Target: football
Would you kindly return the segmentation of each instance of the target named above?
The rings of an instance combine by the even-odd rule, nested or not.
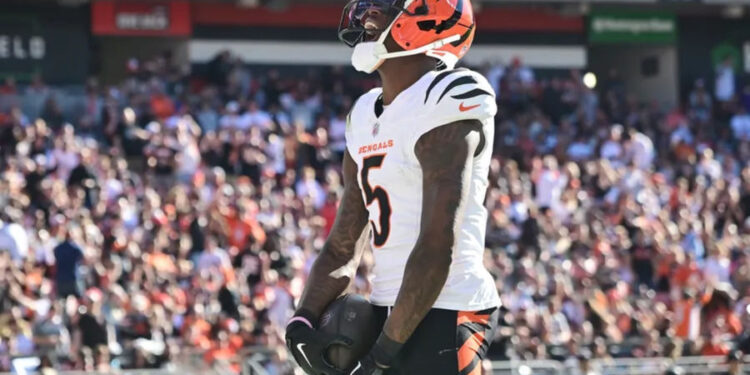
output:
[[[353,345],[349,347],[335,345],[328,349],[328,362],[340,369],[347,369],[354,365],[358,359],[366,355],[376,340],[381,330],[374,309],[367,299],[362,296],[354,294],[349,294],[340,297],[330,304],[322,316],[319,323],[319,330],[326,333],[343,336],[352,340]]]

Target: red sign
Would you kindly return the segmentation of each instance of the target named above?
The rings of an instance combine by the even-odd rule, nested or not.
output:
[[[92,32],[96,35],[147,36],[189,36],[192,31],[192,24],[190,14],[190,4],[186,1],[132,1],[98,0],[92,2]]]

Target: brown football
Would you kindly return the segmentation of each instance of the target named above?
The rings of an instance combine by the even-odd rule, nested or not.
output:
[[[343,336],[352,340],[353,345],[349,347],[335,345],[328,349],[328,362],[342,370],[348,369],[354,365],[358,359],[366,355],[375,342],[381,330],[380,326],[372,305],[362,296],[354,294],[349,294],[340,297],[331,303],[321,317],[319,324],[319,330],[326,333]]]

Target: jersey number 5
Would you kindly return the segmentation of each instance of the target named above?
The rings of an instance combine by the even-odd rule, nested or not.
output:
[[[390,224],[391,208],[387,192],[381,187],[377,185],[372,187],[369,181],[369,173],[371,169],[376,169],[380,168],[385,158],[385,154],[369,156],[363,160],[363,166],[360,172],[361,181],[366,201],[366,205],[369,206],[377,199],[380,213],[379,221],[380,231],[377,230],[375,224],[371,219],[370,223],[373,229],[373,243],[375,247],[382,247],[388,239],[390,228]]]

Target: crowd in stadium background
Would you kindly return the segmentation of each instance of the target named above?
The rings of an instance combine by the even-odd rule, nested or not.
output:
[[[346,116],[354,98],[377,83],[338,67],[312,68],[301,76],[270,69],[250,69],[228,52],[214,58],[203,72],[188,73],[176,67],[168,54],[127,63],[128,78],[119,85],[104,87],[92,79],[87,83],[85,100],[76,108],[62,108],[55,90],[38,77],[22,87],[7,78],[0,88],[0,101],[8,106],[0,115],[0,296],[0,372],[10,370],[10,358],[36,355],[58,369],[106,369],[164,366],[188,348],[197,348],[207,362],[235,357],[244,347],[259,345],[276,349],[265,365],[270,374],[289,374],[283,342],[283,327],[305,282],[305,277],[332,224],[341,190],[340,162],[343,154]],[[750,83],[737,76],[727,80],[721,69],[705,73],[681,108],[663,108],[627,93],[615,70],[593,90],[584,85],[579,70],[555,79],[540,79],[518,59],[506,64],[480,67],[496,90],[500,106],[487,202],[489,213],[486,264],[494,276],[504,304],[502,323],[491,352],[493,358],[577,360],[583,358],[725,355],[737,349],[750,353]],[[367,294],[371,256],[364,257],[354,291]]]

